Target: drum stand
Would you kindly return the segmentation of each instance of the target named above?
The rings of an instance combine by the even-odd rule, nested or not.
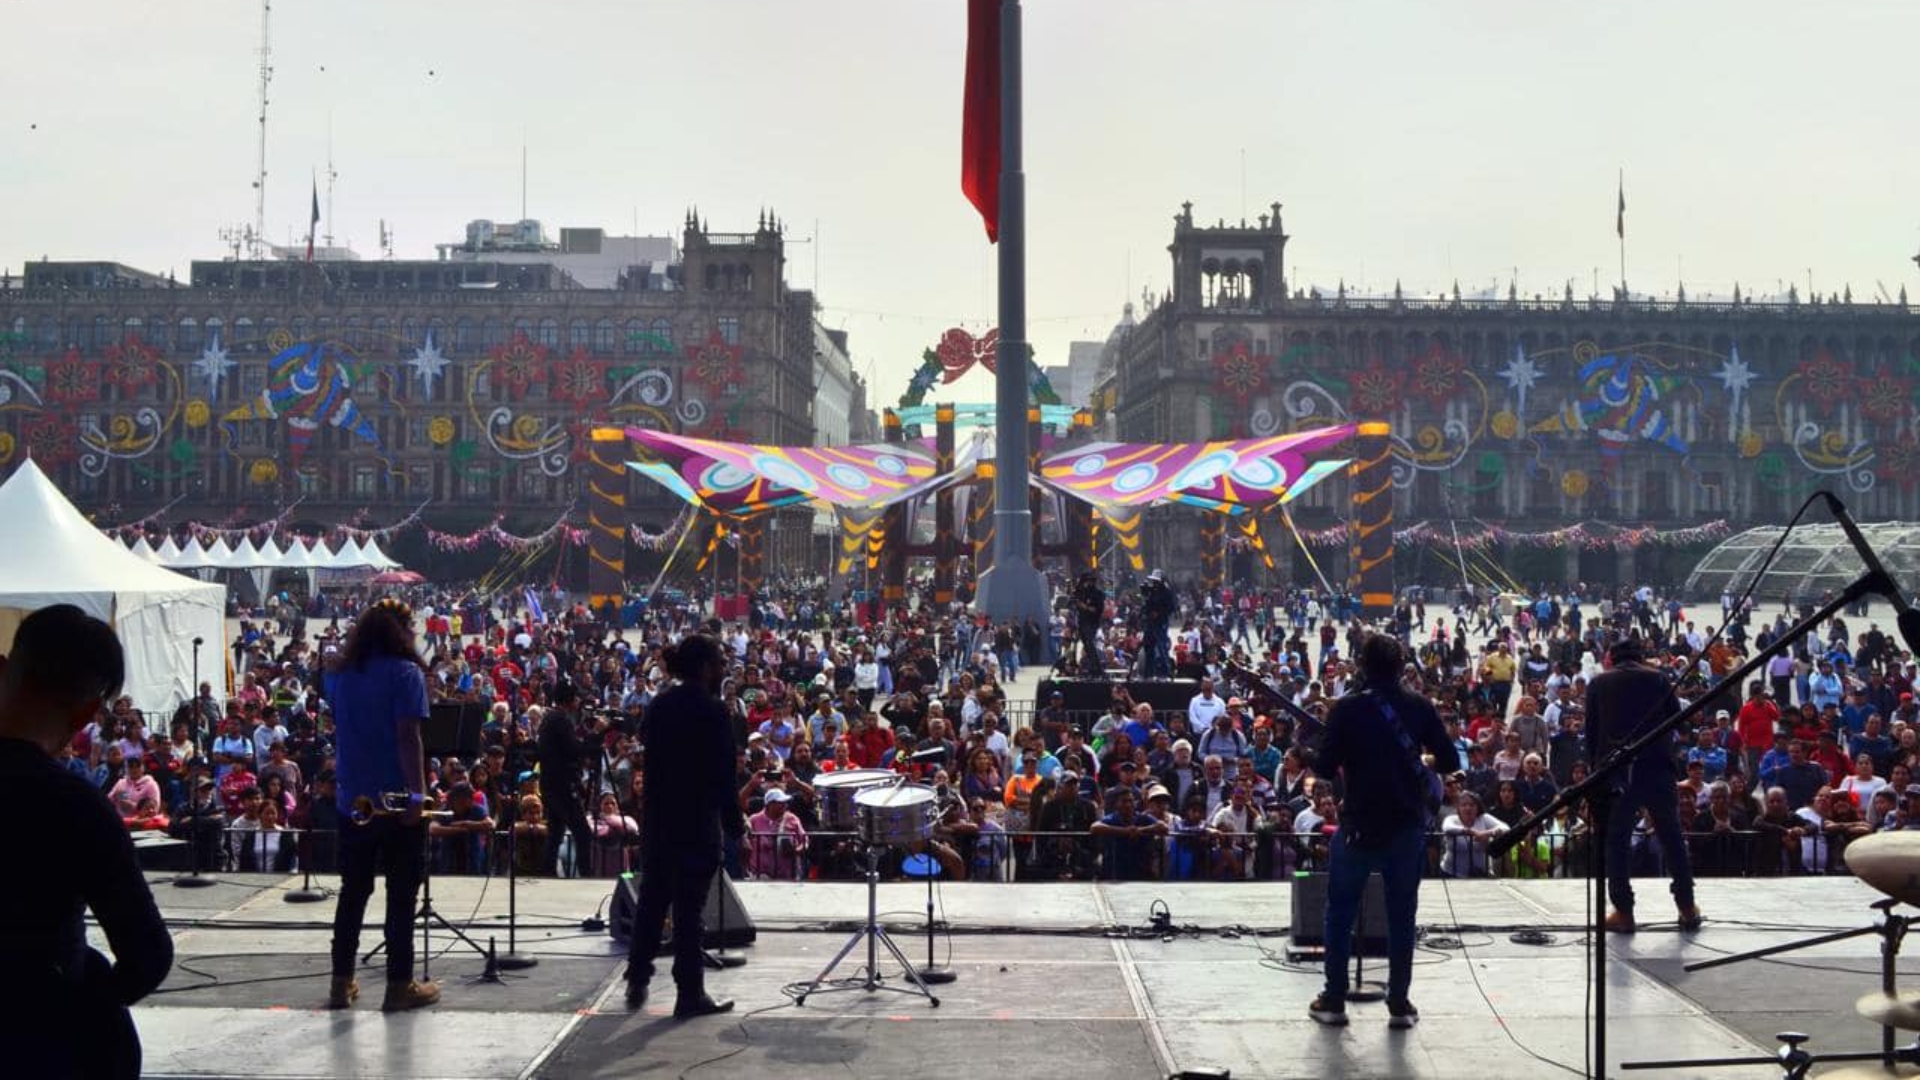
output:
[[[817,977],[795,995],[795,1005],[803,1005],[809,996],[817,993],[858,990],[886,990],[923,996],[937,1009],[940,1003],[902,951],[878,924],[877,892],[881,846],[865,844],[868,908],[865,925],[854,933]],[[865,980],[835,985],[826,985],[829,975],[863,940],[866,947]],[[886,985],[878,973],[876,943],[883,944],[904,970],[913,987]]]

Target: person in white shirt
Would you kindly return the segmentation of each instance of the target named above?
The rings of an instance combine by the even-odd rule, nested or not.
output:
[[[1200,685],[1200,692],[1190,699],[1188,710],[1190,730],[1198,732],[1206,732],[1212,726],[1214,719],[1226,712],[1226,701],[1214,693],[1214,681],[1210,678],[1202,678]]]
[[[1469,790],[1462,789],[1457,797],[1455,811],[1442,821],[1443,844],[1441,871],[1445,876],[1462,878],[1489,875],[1490,865],[1487,846],[1490,839],[1507,831],[1508,825],[1483,812],[1479,797]]]
[[[290,737],[290,733],[286,727],[280,723],[270,712],[260,725],[256,727],[252,733],[254,752],[254,767],[256,772],[264,768],[271,757],[271,746],[277,742],[285,743]]]
[[[1242,879],[1251,876],[1254,826],[1257,820],[1257,813],[1253,807],[1249,787],[1244,783],[1236,783],[1232,789],[1230,800],[1213,811],[1208,820],[1208,828],[1217,834],[1218,845],[1215,852],[1215,874],[1223,879]]]

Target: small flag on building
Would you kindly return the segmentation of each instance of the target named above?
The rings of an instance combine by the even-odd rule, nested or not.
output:
[[[307,238],[306,257],[307,262],[313,262],[315,251],[315,234],[321,217],[317,194],[317,179],[314,184],[312,195],[309,234]]]

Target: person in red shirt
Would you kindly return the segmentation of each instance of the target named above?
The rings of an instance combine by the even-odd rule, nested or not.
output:
[[[1828,773],[1830,786],[1838,787],[1844,778],[1853,772],[1853,763],[1838,745],[1837,733],[1830,729],[1821,732],[1818,745],[1810,756],[1813,762],[1823,767]]]
[[[1759,758],[1772,743],[1780,716],[1779,708],[1768,695],[1764,681],[1756,680],[1749,685],[1749,697],[1740,709],[1735,727],[1744,751],[1745,763],[1744,773],[1750,777],[1757,777]]]
[[[854,717],[845,740],[849,743],[849,757],[860,768],[877,768],[882,766],[888,751],[894,749],[895,744],[892,732],[881,725],[872,713]]]

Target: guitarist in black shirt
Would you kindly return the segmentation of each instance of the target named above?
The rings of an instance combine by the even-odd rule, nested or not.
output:
[[[124,679],[124,653],[111,627],[68,604],[36,610],[18,625],[11,650],[0,665],[0,821],[35,821],[37,827],[15,830],[8,844],[8,886],[0,891],[0,970],[7,972],[6,991],[0,994],[0,1042],[9,1075],[42,1078],[139,1076],[142,1050],[128,1008],[158,986],[172,966],[173,945],[136,861],[128,832],[101,793],[54,762],[54,755],[118,693]],[[91,909],[115,955],[112,961],[87,946],[83,919]]]

